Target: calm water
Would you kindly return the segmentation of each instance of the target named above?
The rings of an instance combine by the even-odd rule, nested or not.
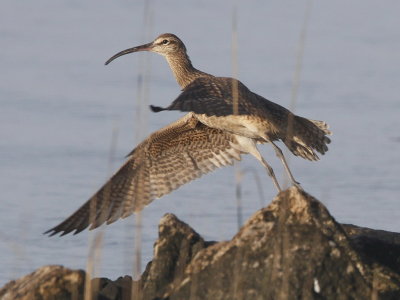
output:
[[[74,268],[85,268],[91,234],[86,231],[76,236],[50,238],[41,234],[65,218],[82,204],[123,161],[123,157],[136,145],[135,131],[145,135],[178,118],[182,114],[165,112],[155,115],[145,110],[138,115],[138,92],[137,79],[144,58],[151,62],[147,96],[152,104],[167,105],[180,91],[163,58],[154,54],[139,54],[123,57],[105,68],[104,61],[118,51],[150,40],[144,40],[144,1],[49,1],[18,1],[5,0],[0,11],[0,191],[0,286],[45,264],[61,264]],[[400,231],[400,101],[399,97],[400,75],[400,1],[378,1],[355,1],[315,2],[310,19],[296,113],[307,117],[328,121],[334,133],[330,151],[316,164],[290,156],[292,171],[306,190],[324,202],[339,221],[394,231]],[[238,59],[239,77],[250,89],[288,107],[300,31],[307,1],[284,3],[280,1],[247,1],[238,10]],[[149,9],[151,39],[160,33],[172,32],[183,38],[195,66],[210,73],[223,76],[232,75],[231,52],[231,20],[232,2],[182,1],[152,1]],[[225,168],[194,182],[151,204],[143,212],[143,263],[152,257],[152,246],[157,236],[157,223],[164,213],[171,212],[190,224],[207,239],[229,239],[237,230],[233,168]],[[131,273],[133,268],[134,217],[104,227],[104,244],[97,274],[113,278]],[[261,206],[254,178],[248,175],[243,182],[245,219]],[[240,167],[255,170],[263,182],[264,203],[270,202],[275,193],[273,185],[263,169],[250,157],[245,157]],[[269,147],[265,146],[261,148],[281,179],[283,171],[279,162]],[[116,152],[111,163],[109,157],[113,132],[117,134]],[[148,120],[147,125],[140,125],[138,119]]]

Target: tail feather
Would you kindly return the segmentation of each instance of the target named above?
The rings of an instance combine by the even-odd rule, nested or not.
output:
[[[324,121],[312,120],[297,116],[294,116],[293,127],[290,133],[290,129],[288,130],[289,134],[282,140],[285,144],[290,150],[294,155],[302,157],[309,160],[318,160],[319,158],[316,152],[323,154],[328,151],[328,145],[331,141],[327,135],[331,135],[333,133],[328,129],[329,127]]]
[[[294,155],[299,156],[306,159],[311,161],[315,161],[319,160],[319,158],[317,154],[309,147],[305,145],[299,143],[293,140],[284,140],[285,144]]]
[[[313,123],[318,127],[326,133],[324,134],[331,135],[332,135],[332,133],[329,129],[329,125],[325,122],[324,121],[314,120],[308,119],[308,121],[311,121]]]

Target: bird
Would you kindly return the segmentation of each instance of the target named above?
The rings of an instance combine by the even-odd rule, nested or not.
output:
[[[105,223],[110,224],[121,218],[125,218],[132,214],[141,210],[154,200],[203,175],[221,167],[231,165],[236,161],[240,161],[242,154],[252,154],[265,166],[264,160],[256,148],[256,140],[208,126],[199,121],[194,113],[188,113],[176,121],[151,134],[134,149],[129,153],[125,162],[97,192],[69,217],[56,226],[45,232],[51,236],[58,234],[63,235],[70,233],[77,234],[90,226],[90,230],[96,228]]]
[[[309,160],[318,160],[317,152],[323,154],[327,151],[330,140],[326,135],[332,134],[325,122],[307,119],[295,115],[285,108],[250,91],[246,86],[236,79],[224,77],[217,77],[195,69],[192,65],[183,42],[174,34],[162,34],[150,43],[119,52],[107,61],[106,65],[119,56],[138,51],[152,51],[165,56],[183,92],[167,108],[150,106],[155,113],[164,110],[179,110],[189,113],[176,121],[153,133],[128,154],[126,161],[104,185],[76,211],[61,223],[45,232],[51,236],[58,234],[63,235],[70,233],[77,234],[90,226],[90,230],[98,227],[105,223],[110,224],[141,210],[154,200],[207,173],[240,160],[242,154],[251,154],[264,166],[278,191],[282,191],[272,168],[259,152],[257,144],[271,143],[293,183],[301,188],[292,175],[280,148],[273,141],[282,140],[293,154]],[[235,107],[235,98],[238,100]]]
[[[281,162],[292,184],[300,188],[300,184],[296,181],[280,148],[276,145],[275,141],[281,140],[294,155],[312,161],[319,160],[317,153],[325,154],[331,141],[327,135],[332,134],[326,122],[304,118],[296,115],[284,107],[265,98],[251,91],[241,82],[235,78],[225,77],[217,77],[194,68],[187,52],[186,46],[180,38],[171,33],[163,33],[149,43],[124,50],[116,54],[106,61],[106,65],[117,58],[127,54],[142,51],[154,52],[165,57],[175,78],[182,90],[176,99],[167,107],[149,106],[153,112],[159,112],[165,110],[175,110],[185,112],[193,112],[198,120],[207,126],[253,139],[258,143],[270,143]],[[277,190],[281,191],[271,168],[264,159],[264,165]]]

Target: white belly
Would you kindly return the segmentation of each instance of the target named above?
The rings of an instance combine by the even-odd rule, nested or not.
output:
[[[217,117],[218,116],[208,116],[204,114],[196,114],[196,116],[200,122],[210,127],[219,129],[233,133],[250,138],[265,138],[265,129],[264,124],[255,118],[251,116],[244,116],[242,115],[238,116],[234,115]]]

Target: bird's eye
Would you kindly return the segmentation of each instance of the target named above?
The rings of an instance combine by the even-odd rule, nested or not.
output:
[[[162,42],[163,45],[166,45],[170,42],[166,39],[164,39]]]

